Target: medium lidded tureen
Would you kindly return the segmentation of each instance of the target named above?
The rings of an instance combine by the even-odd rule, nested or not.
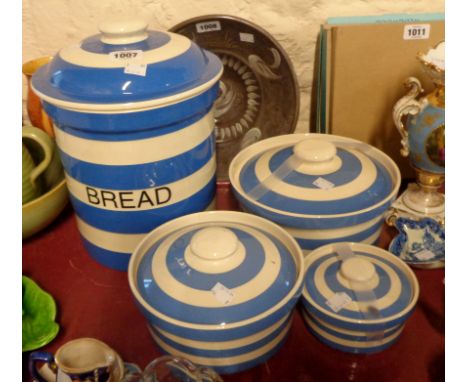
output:
[[[350,241],[374,243],[379,239],[385,212],[395,198],[400,185],[400,172],[393,160],[379,150],[365,143],[345,137],[321,134],[292,134],[266,139],[246,148],[235,157],[230,166],[230,179],[235,195],[245,210],[271,220],[281,225],[297,240],[304,251],[315,249],[322,245],[338,241]]]

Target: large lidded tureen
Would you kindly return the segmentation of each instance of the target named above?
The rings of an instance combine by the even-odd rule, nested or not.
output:
[[[213,211],[187,215],[168,222],[152,231],[140,244],[131,257],[128,274],[131,290],[140,309],[148,320],[151,334],[158,345],[165,352],[187,358],[200,365],[211,367],[221,373],[234,373],[257,365],[267,360],[281,347],[288,333],[292,320],[292,312],[302,290],[303,270],[303,255],[296,241],[279,226],[262,218],[245,213],[228,211]]]

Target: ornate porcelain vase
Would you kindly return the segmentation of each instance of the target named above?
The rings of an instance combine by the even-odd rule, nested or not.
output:
[[[417,184],[410,185],[403,195],[402,200],[405,205],[421,215],[443,214],[445,205],[444,195],[437,191],[444,182],[445,166],[445,85],[444,42],[442,42],[425,54],[420,54],[416,56],[424,67],[425,71],[435,85],[434,91],[418,99],[416,98],[424,92],[420,82],[416,77],[411,77],[406,80],[405,85],[410,91],[396,103],[393,110],[393,116],[394,122],[402,138],[402,145],[401,154],[409,157],[411,165],[416,171],[416,178]],[[402,121],[406,115],[406,124]]]

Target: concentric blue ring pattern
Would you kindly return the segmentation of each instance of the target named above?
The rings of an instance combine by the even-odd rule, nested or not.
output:
[[[227,224],[223,226],[233,232],[245,248],[245,256],[242,262],[232,269],[218,273],[209,273],[194,269],[185,260],[184,254],[194,233],[207,226],[194,226],[190,231],[175,233],[159,240],[146,252],[137,268],[138,290],[145,301],[160,313],[177,320],[194,324],[223,325],[249,319],[266,311],[280,302],[291,290],[295,284],[297,276],[297,268],[295,262],[284,245],[269,233],[239,225],[233,226]],[[224,305],[211,296],[211,290],[218,282],[233,292],[234,296],[232,302]],[[157,280],[153,263],[160,256],[167,256],[163,264],[167,269],[168,275],[166,279]],[[198,306],[195,297],[195,292],[206,292],[205,298],[213,301],[208,306]],[[264,238],[277,249],[276,258],[266,251]],[[173,240],[166,254],[162,254],[158,249],[169,240]],[[178,288],[178,294],[184,301],[170,295],[176,284]],[[256,281],[260,281],[260,290],[253,290],[249,285]],[[273,268],[277,273],[274,278],[268,275]],[[236,301],[236,296],[249,296]],[[260,240],[258,234],[263,234]],[[277,263],[272,265],[272,260]]]
[[[124,72],[125,63],[120,67],[94,67],[91,63],[88,67],[77,63],[72,63],[63,58],[59,52],[49,64],[42,67],[33,75],[32,85],[35,90],[56,100],[79,103],[104,104],[125,103],[143,101],[166,97],[191,90],[203,85],[217,77],[222,72],[222,63],[215,55],[200,48],[194,43],[190,41],[186,50],[175,51],[174,56],[152,63],[147,63],[145,76]],[[113,52],[133,50],[139,50],[146,54],[169,48],[172,42],[172,37],[170,33],[150,31],[146,40],[138,43],[123,45],[111,45],[101,42],[98,35],[84,40],[77,50],[84,54],[93,54],[105,60]]]
[[[376,171],[375,178],[371,180],[370,185],[362,189],[358,188],[349,197],[330,200],[329,195],[333,193],[333,189],[329,190],[321,190],[313,184],[316,179],[322,178],[334,184],[334,187],[346,187],[358,177],[363,172],[361,160],[353,152],[337,147],[337,155],[341,160],[341,168],[330,173],[318,175],[310,175],[292,171],[283,179],[274,185],[274,190],[281,190],[284,184],[300,187],[305,192],[309,189],[316,189],[327,195],[327,200],[310,200],[302,199],[297,195],[286,195],[270,190],[259,198],[258,203],[281,211],[286,214],[291,213],[317,215],[331,215],[348,213],[358,211],[373,206],[386,198],[393,190],[392,180],[387,170],[376,160],[369,158]],[[245,193],[249,194],[260,182],[256,172],[259,160],[264,154],[260,154],[248,161],[241,171],[240,176],[240,183]],[[277,149],[268,162],[269,171],[273,172],[293,154],[292,147]]]
[[[305,279],[305,289],[313,301],[324,310],[328,311],[332,314],[336,314],[345,318],[366,321],[366,317],[359,311],[354,311],[344,306],[337,314],[326,304],[328,297],[324,296],[317,285],[319,284],[317,273],[318,268],[326,261],[336,256],[336,261],[331,262],[325,269],[323,282],[333,293],[344,292],[347,294],[356,302],[356,297],[354,291],[345,287],[338,279],[337,275],[341,266],[341,262],[335,253],[322,256],[311,263],[306,272]],[[410,281],[403,271],[397,267],[394,263],[375,255],[356,251],[356,255],[366,258],[372,259],[378,276],[379,282],[373,291],[377,300],[383,299],[388,296],[392,286],[392,282],[387,271],[385,270],[385,266],[389,267],[397,276],[401,288],[399,294],[393,302],[388,306],[380,310],[380,313],[383,318],[392,316],[401,312],[408,307],[413,297],[413,289]],[[315,311],[318,309],[309,304],[305,305],[311,310]]]

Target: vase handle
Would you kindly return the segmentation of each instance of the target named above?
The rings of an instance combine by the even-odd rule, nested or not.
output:
[[[415,98],[424,91],[419,80],[414,77],[409,77],[404,83],[405,87],[409,89],[408,93],[396,102],[393,108],[393,121],[402,138],[401,142],[402,146],[400,151],[401,155],[405,157],[409,155],[409,150],[408,133],[402,121],[402,118],[407,115],[417,115],[421,111],[422,107],[421,103]]]

